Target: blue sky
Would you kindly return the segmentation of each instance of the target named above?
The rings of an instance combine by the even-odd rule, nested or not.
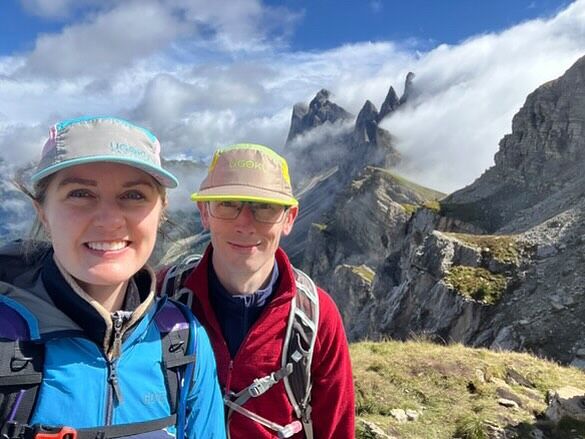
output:
[[[354,0],[348,1],[326,0],[276,0],[265,1],[266,5],[286,9],[296,16],[293,29],[287,42],[291,50],[319,50],[330,49],[343,44],[365,41],[409,41],[416,40],[417,44],[428,49],[440,43],[455,44],[473,35],[503,30],[523,21],[541,17],[550,17],[568,5],[571,0],[408,0]],[[18,0],[4,0],[0,10],[0,27],[2,34],[0,41],[0,54],[9,54],[33,49],[38,34],[59,32],[62,28],[84,17],[87,12],[97,10],[90,4],[85,8],[78,6],[70,12],[41,16],[34,14],[34,5],[27,6]]]
[[[410,105],[381,123],[391,132],[404,158],[398,171],[417,182],[447,192],[464,187],[491,165],[500,139],[511,130],[511,119],[534,88],[559,76],[585,53],[585,1],[521,0],[419,0],[401,1],[265,0],[3,0],[0,7],[0,156],[13,166],[35,159],[50,125],[61,119],[91,114],[110,114],[128,118],[150,127],[161,140],[166,156],[205,158],[217,147],[243,141],[265,143],[283,152],[293,104],[308,101],[322,88],[330,90],[334,101],[356,115],[368,98],[379,108],[391,85],[401,94],[406,74],[414,71],[417,97]],[[309,136],[324,135],[318,130]]]
[[[292,10],[305,11],[292,38],[292,47],[299,50],[326,49],[358,41],[407,41],[415,39],[420,45],[429,48],[441,43],[454,44],[473,35],[503,30],[523,21],[540,17],[550,17],[571,2],[567,0],[403,0],[376,0],[350,1],[318,0],[312,1],[286,0],[282,1],[267,2],[276,5],[284,5]]]

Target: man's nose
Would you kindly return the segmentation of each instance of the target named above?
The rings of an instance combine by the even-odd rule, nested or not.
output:
[[[254,226],[255,222],[254,213],[250,206],[248,204],[244,204],[241,211],[236,219],[236,223],[238,226],[245,227]]]

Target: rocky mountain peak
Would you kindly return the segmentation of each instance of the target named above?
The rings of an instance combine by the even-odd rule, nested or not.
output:
[[[500,149],[495,156],[495,164],[501,174],[518,173],[524,182],[532,184],[547,183],[541,180],[560,177],[559,171],[579,161],[583,162],[585,155],[585,56],[574,64],[563,76],[540,87],[528,96],[523,107],[514,117],[512,123],[512,133],[504,137],[500,143]]]
[[[412,94],[413,87],[413,83],[415,76],[414,72],[409,72],[406,77],[405,82],[404,91],[399,101],[399,104],[404,104],[409,98]]]
[[[309,106],[311,110],[315,111],[319,111],[320,108],[326,105],[326,104],[329,100],[331,94],[328,90],[324,89],[321,89],[316,95],[311,102]]]
[[[358,142],[368,143],[375,142],[379,115],[375,106],[371,101],[367,100],[358,115],[355,126],[354,137]]]
[[[334,123],[343,120],[352,119],[354,116],[336,104],[330,101],[331,93],[325,89],[321,89],[316,95],[310,103],[308,108],[303,104],[296,104],[293,109],[290,129],[287,138],[287,143],[291,141],[297,136],[301,134],[325,123],[325,122]]]
[[[524,230],[549,218],[582,194],[582,169],[585,164],[585,56],[579,60],[562,76],[541,86],[528,96],[523,106],[513,118],[512,131],[500,141],[500,148],[495,157],[495,165],[469,186],[451,195],[444,202],[446,210],[455,216],[479,224],[487,230],[496,230],[514,222],[514,229]],[[526,220],[519,221],[522,216]]]
[[[393,87],[391,86],[385,99],[381,107],[378,117],[378,121],[380,121],[386,116],[397,109],[399,105],[399,99]]]

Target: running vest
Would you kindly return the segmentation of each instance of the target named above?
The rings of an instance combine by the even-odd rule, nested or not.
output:
[[[164,432],[164,428],[175,424],[178,438],[184,438],[186,396],[194,373],[195,351],[195,327],[193,319],[184,305],[165,299],[159,300],[154,318],[156,326],[160,334],[162,346],[162,362],[165,373],[166,391],[170,408],[170,416],[158,419],[119,425],[103,425],[98,427],[77,429],[69,426],[57,425],[42,425],[29,423],[34,411],[40,385],[43,381],[43,368],[45,352],[44,341],[40,336],[36,317],[23,305],[6,297],[0,297],[0,372],[0,434],[3,439],[106,439],[133,436],[148,435],[152,438],[153,432],[161,431],[161,436],[172,438],[171,434]]]
[[[276,432],[279,438],[289,438],[303,429],[306,439],[314,439],[311,415],[311,365],[317,334],[319,315],[319,303],[317,289],[311,278],[303,272],[293,267],[295,277],[296,291],[291,306],[285,336],[280,369],[267,376],[257,378],[247,387],[237,393],[224,396],[224,403],[228,409],[227,418],[228,425],[233,411],[237,412],[255,421]],[[243,405],[251,398],[260,397],[280,380],[283,380],[287,394],[298,420],[284,426],[273,422],[246,409]],[[191,307],[194,293],[183,285],[184,281],[197,266],[202,255],[189,255],[180,263],[169,268],[162,283],[161,294],[165,294]]]

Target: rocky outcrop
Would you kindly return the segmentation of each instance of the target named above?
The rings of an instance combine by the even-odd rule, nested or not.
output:
[[[399,99],[393,87],[391,86],[383,103],[380,110],[378,117],[378,123],[382,120],[389,114],[393,112],[397,109],[400,104]]]
[[[399,105],[401,105],[407,102],[411,97],[413,93],[413,84],[415,76],[414,72],[409,72],[406,77],[405,82],[404,91],[399,101]]]
[[[569,419],[579,421],[585,423],[585,390],[570,386],[566,386],[553,391],[549,391],[548,398],[548,407],[545,414],[547,418],[556,423],[557,423],[564,419]]]
[[[12,240],[26,237],[32,225],[35,214],[31,201],[12,184],[9,177],[0,180],[0,220],[0,244],[8,242]],[[28,182],[28,178],[31,173],[31,165],[15,171],[17,175],[22,178],[22,182]],[[5,176],[16,174],[0,157],[0,173]]]
[[[365,171],[363,181],[357,178],[338,206],[338,213],[327,218],[325,228],[312,231],[305,258],[306,268],[317,280],[330,288],[340,305],[350,339],[386,337],[405,338],[421,333],[437,339],[502,349],[525,350],[577,366],[585,364],[585,346],[581,334],[585,331],[582,271],[585,237],[585,177],[580,170],[585,164],[585,58],[580,60],[562,77],[543,86],[531,94],[514,120],[512,133],[501,141],[495,165],[471,185],[438,202],[401,200],[402,190],[389,191],[387,183],[375,183],[374,173]],[[336,267],[367,265],[375,274],[373,281],[360,291],[347,277],[347,271]],[[374,125],[368,122],[376,115],[373,104],[367,104],[362,111],[360,139],[365,143],[374,136]],[[333,290],[344,286],[343,282],[351,286],[348,293]]]
[[[444,213],[478,224],[493,231],[508,226],[508,230],[522,231],[539,224],[550,218],[555,213],[546,209],[546,204],[551,202],[568,205],[583,195],[583,183],[582,166],[585,156],[585,58],[581,58],[561,77],[542,86],[528,96],[524,105],[514,117],[512,123],[512,133],[505,136],[500,143],[500,148],[495,157],[495,164],[471,185],[449,196],[444,202]]]
[[[354,119],[353,115],[329,100],[331,95],[328,90],[322,89],[317,94],[310,103],[308,107],[301,103],[295,105],[292,113],[290,129],[287,138],[287,143],[291,141],[297,136],[306,132],[327,122],[332,124],[340,121]]]

